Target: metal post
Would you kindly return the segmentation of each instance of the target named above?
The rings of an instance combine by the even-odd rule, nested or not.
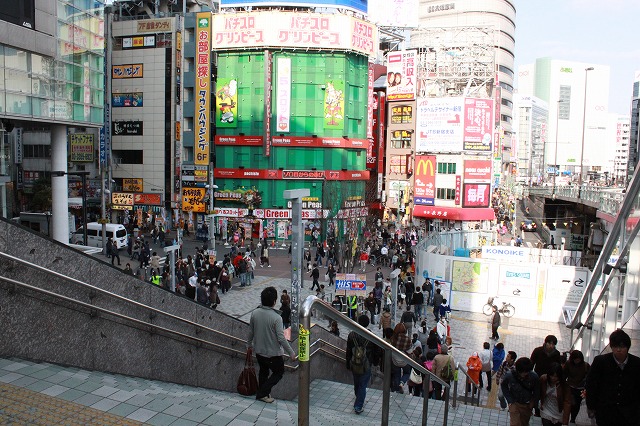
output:
[[[587,90],[588,72],[594,70],[594,67],[589,67],[585,69],[585,83],[584,94],[583,111],[582,136],[581,147],[580,164],[579,187],[579,194],[578,198],[581,198],[581,187],[583,183],[583,167],[584,165],[583,160],[585,140],[586,124],[586,112],[587,94]]]
[[[429,394],[429,390],[431,383],[431,377],[428,375],[426,375],[423,381],[423,396],[422,419],[422,426],[426,426],[427,422],[428,408]]]
[[[209,222],[209,248],[215,250],[215,234],[214,227],[215,223],[214,221],[215,217],[213,213],[214,209],[214,195],[215,191],[218,187],[214,183],[214,179],[213,175],[214,169],[213,162],[210,162],[209,167],[209,210],[208,214]]]
[[[285,190],[283,194],[284,199],[291,200],[292,204],[292,243],[291,274],[292,278],[291,285],[291,323],[292,339],[295,339],[299,333],[299,317],[300,289],[303,285],[302,262],[302,253],[304,241],[304,232],[301,219],[302,213],[302,198],[310,196],[310,191],[307,187],[302,189]]]
[[[307,426],[309,422],[310,380],[310,364],[309,353],[304,357],[299,353],[298,392],[298,426]],[[300,328],[308,333],[311,327],[310,312],[310,307],[312,304],[312,300],[306,300],[305,305],[308,303],[308,310],[306,306],[301,308],[299,315],[301,315],[295,319],[300,323]],[[309,335],[307,334],[305,339],[309,339]],[[288,191],[297,191],[295,190],[286,190],[285,193]],[[299,341],[299,344],[302,345],[303,341]],[[294,318],[292,314],[292,322]]]
[[[88,243],[87,230],[87,199],[86,176],[88,172],[83,172],[85,173],[81,173],[82,185],[82,201],[83,223],[83,238],[84,244],[86,247]]]
[[[400,269],[396,269],[390,273],[390,277],[392,293],[392,304],[391,309],[392,325],[396,325],[396,318],[398,298],[398,278],[400,273]]]
[[[388,425],[389,419],[390,393],[391,381],[392,355],[390,350],[384,350],[384,363],[383,392],[382,417],[381,422],[382,425]]]
[[[170,290],[175,293],[176,283],[176,271],[175,267],[176,261],[176,254],[180,249],[180,245],[172,245],[163,249],[165,253],[169,254],[169,261],[171,262],[170,269],[171,273]],[[145,282],[147,278],[146,273],[146,268],[145,271]]]
[[[105,181],[105,170],[102,164],[100,168],[101,188],[101,211],[102,233],[102,246],[103,248],[102,253],[106,255],[106,211],[106,207],[105,192],[106,188]]]

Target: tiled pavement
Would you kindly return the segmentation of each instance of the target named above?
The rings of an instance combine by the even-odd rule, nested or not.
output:
[[[235,394],[60,366],[45,363],[39,364],[17,359],[0,359],[0,424],[134,424],[138,422],[162,425],[189,425],[202,424],[225,425],[271,424],[290,425],[297,422],[297,405],[295,401],[278,401],[274,404],[268,404]],[[353,413],[353,387],[331,382],[317,381],[312,384],[310,425],[338,425],[355,423],[374,424],[380,422],[382,393],[377,390],[369,390],[364,414],[358,416]],[[271,256],[273,268],[257,268],[253,286],[246,288],[237,288],[221,296],[222,302],[218,309],[247,322],[251,312],[258,304],[260,291],[270,284],[280,290],[290,288],[288,257],[285,250],[281,256]],[[555,334],[559,340],[558,350],[567,350],[569,343],[569,332],[562,324],[518,320],[517,313],[514,318],[504,319],[500,334],[506,350],[515,350],[519,356],[528,356],[535,347],[540,345],[547,334]],[[490,334],[487,318],[482,313],[453,312],[451,322],[455,359],[464,366],[471,352],[480,350]],[[481,394],[481,405],[490,405],[491,409],[460,404],[456,409],[450,408],[448,425],[508,425],[508,414],[495,409],[495,386],[493,395]],[[401,425],[420,424],[421,399],[392,393],[390,423]],[[428,425],[442,425],[443,406],[441,402],[430,400]],[[310,281],[306,281],[302,296],[310,295]],[[368,266],[367,275],[373,276],[375,268]],[[433,328],[434,320],[429,316],[427,325]],[[373,324],[371,331],[381,334],[377,326]],[[532,419],[531,425],[540,425],[539,419]],[[321,320],[318,324],[326,326],[327,321]],[[349,330],[342,330],[342,334],[345,338]]]

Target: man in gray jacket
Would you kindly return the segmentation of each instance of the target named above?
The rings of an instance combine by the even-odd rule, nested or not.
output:
[[[258,387],[256,399],[270,404],[275,401],[270,395],[271,389],[280,381],[284,373],[284,361],[283,356],[285,351],[289,354],[290,360],[295,361],[297,357],[295,353],[284,336],[283,322],[279,312],[274,307],[278,299],[277,290],[273,287],[267,287],[261,293],[261,305],[252,312],[250,323],[250,331],[248,339],[248,346],[255,351],[259,366]]]

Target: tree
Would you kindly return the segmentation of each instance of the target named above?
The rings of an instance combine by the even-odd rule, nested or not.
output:
[[[52,200],[51,177],[43,177],[34,182],[33,189],[33,194],[28,203],[28,209],[35,211],[51,211],[52,207]]]

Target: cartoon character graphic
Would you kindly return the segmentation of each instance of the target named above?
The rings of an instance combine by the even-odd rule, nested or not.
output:
[[[332,82],[327,82],[325,96],[325,119],[327,119],[326,124],[330,126],[337,126],[340,124],[337,120],[343,120],[343,109],[344,95],[342,90],[337,90]]]
[[[235,118],[233,110],[236,106],[237,84],[237,80],[233,79],[224,85],[216,92],[216,96],[218,99],[218,104],[220,112],[220,121],[223,123],[232,123]]]

